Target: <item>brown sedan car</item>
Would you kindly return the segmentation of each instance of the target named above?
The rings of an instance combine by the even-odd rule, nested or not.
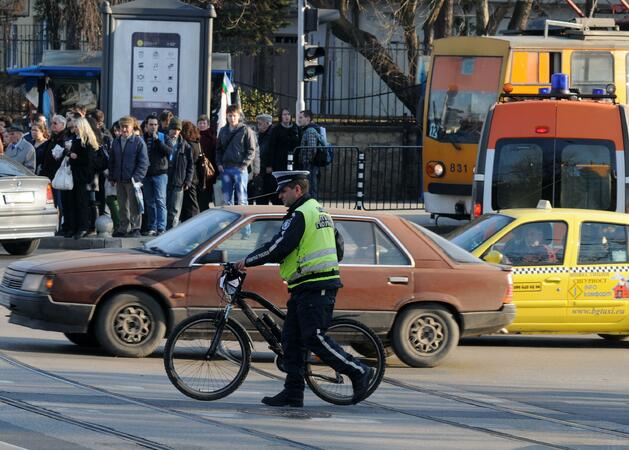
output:
[[[114,355],[142,357],[154,352],[170,329],[187,316],[221,306],[216,286],[221,250],[226,250],[230,260],[240,259],[268,240],[278,231],[285,209],[280,207],[258,207],[250,206],[209,210],[135,249],[109,249],[65,252],[21,260],[10,265],[0,285],[0,304],[11,310],[10,322],[33,328],[63,332],[71,341],[80,345],[99,345]],[[431,232],[396,216],[370,212],[331,210],[337,227],[345,238],[345,255],[341,265],[341,276],[345,287],[339,291],[334,314],[352,316],[373,328],[404,362],[414,367],[430,367],[439,363],[457,344],[460,336],[494,332],[510,324],[516,314],[511,299],[511,275],[509,271],[483,262]],[[284,308],[288,296],[276,263],[249,269],[245,290],[257,292]]]

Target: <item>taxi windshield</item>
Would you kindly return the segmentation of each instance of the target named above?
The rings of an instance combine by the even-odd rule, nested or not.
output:
[[[477,143],[480,137],[481,129],[490,106],[497,100],[502,57],[448,56],[436,56],[434,59],[429,97],[427,129],[428,137],[442,142],[463,143]]]
[[[217,209],[211,209],[191,219],[184,222],[162,235],[145,243],[143,250],[167,256],[182,257],[195,250],[199,245],[203,244],[240,218],[240,215],[233,212]]]
[[[451,232],[447,237],[449,241],[470,252],[475,250],[479,246],[496,233],[505,227],[515,219],[511,217],[500,214],[485,214],[473,221]]]

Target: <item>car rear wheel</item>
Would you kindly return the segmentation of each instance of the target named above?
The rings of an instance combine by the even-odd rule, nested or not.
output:
[[[99,311],[94,326],[97,339],[104,350],[116,356],[135,357],[142,357],[147,356],[154,352],[164,337],[166,330],[165,318],[163,310],[157,301],[149,295],[140,291],[131,290],[118,293],[107,301]]]
[[[99,347],[99,343],[94,333],[91,332],[87,333],[63,333],[69,341],[79,346],[84,347]]]
[[[392,342],[394,351],[401,361],[412,367],[433,367],[439,364],[459,342],[459,328],[457,323],[450,312],[437,305],[427,305],[419,307],[412,307],[403,311],[397,318],[392,331]]]
[[[10,241],[2,242],[2,245],[7,252],[12,255],[28,255],[34,252],[38,247],[40,243],[40,239],[36,239],[32,240],[22,240]]]
[[[629,341],[629,335],[621,335],[603,334],[599,334],[600,337],[604,339],[612,342],[616,342]]]

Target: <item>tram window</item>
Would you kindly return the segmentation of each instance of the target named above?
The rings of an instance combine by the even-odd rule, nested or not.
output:
[[[537,83],[538,81],[539,67],[539,54],[536,52],[514,52],[513,55],[512,69],[511,82],[515,84],[522,84]]]
[[[573,52],[571,58],[571,67],[572,83],[573,87],[580,89],[582,93],[591,93],[593,88],[605,88],[606,85],[614,82],[613,71],[613,55],[609,52]]]

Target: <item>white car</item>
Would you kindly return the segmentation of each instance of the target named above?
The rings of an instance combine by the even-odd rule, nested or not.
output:
[[[53,194],[49,178],[35,175],[30,170],[6,157],[0,155],[0,243],[8,253],[15,255],[27,255],[36,250],[40,242],[40,238],[54,236],[58,225],[58,214],[53,201]]]

